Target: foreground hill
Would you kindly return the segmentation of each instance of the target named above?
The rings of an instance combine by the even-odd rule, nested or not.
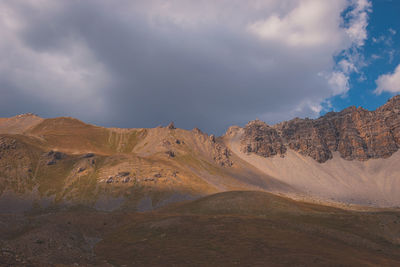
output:
[[[32,114],[0,119],[0,211],[25,211],[37,206],[44,208],[50,205],[70,205],[81,204],[103,210],[111,210],[120,208],[143,211],[162,206],[172,202],[196,198],[214,193],[235,190],[258,190],[282,194],[297,199],[312,201],[390,207],[400,206],[400,194],[396,193],[400,185],[399,147],[400,143],[400,96],[396,96],[374,112],[352,107],[339,112],[332,112],[315,120],[297,119],[271,126],[258,120],[250,122],[244,127],[232,126],[222,138],[206,134],[196,128],[190,131],[176,128],[172,123],[168,126],[149,129],[128,129],[106,128],[88,124],[73,118],[67,117],[44,119]]]
[[[194,200],[168,206],[157,211],[141,213],[121,212],[102,212],[84,208],[76,208],[64,210],[51,210],[23,215],[0,215],[0,223],[5,226],[0,229],[0,244],[2,248],[0,259],[0,266],[53,266],[57,264],[64,266],[80,265],[87,266],[230,266],[234,265],[247,266],[398,266],[400,262],[400,212],[391,210],[365,210],[361,212],[351,211],[297,201],[267,193],[250,191],[231,191],[217,194]]]

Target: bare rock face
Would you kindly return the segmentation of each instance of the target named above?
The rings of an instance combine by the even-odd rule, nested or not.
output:
[[[244,127],[244,134],[241,141],[242,151],[249,153],[255,153],[261,156],[268,157],[279,155],[284,155],[288,147],[304,155],[310,156],[320,163],[324,162],[332,158],[332,152],[338,151],[343,158],[350,160],[367,160],[373,158],[386,158],[390,156],[400,148],[400,96],[395,96],[386,103],[386,104],[374,111],[369,111],[362,108],[350,107],[340,112],[331,112],[315,120],[298,118],[272,126],[258,120],[250,122]]]
[[[277,130],[269,126],[265,123],[259,120],[255,120],[248,123],[244,129],[244,137],[241,142],[242,146],[242,151],[248,153],[254,152],[255,153],[262,156],[267,157],[273,156],[278,154],[282,155],[286,152],[286,148],[283,143],[281,137],[278,133]]]
[[[214,145],[213,156],[214,161],[223,167],[231,167],[233,164],[232,160],[230,159],[231,153],[229,149],[223,145],[218,143],[215,143]]]
[[[314,125],[316,123],[312,120],[306,119],[303,120],[299,119],[295,119],[289,122],[285,122],[280,125],[276,127],[279,132],[282,139],[285,140],[285,145],[291,149],[299,152],[304,155],[310,156],[319,162],[323,162],[331,158],[332,158],[332,154],[327,143],[324,140],[323,136],[323,132],[326,132],[328,143],[332,142],[331,140],[336,134],[332,134],[329,125],[320,125],[319,127]]]

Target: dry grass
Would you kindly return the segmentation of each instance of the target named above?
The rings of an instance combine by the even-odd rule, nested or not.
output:
[[[361,266],[394,266],[400,264],[400,252],[398,244],[386,238],[384,230],[379,228],[379,224],[389,218],[399,220],[400,213],[372,214],[349,212],[338,209],[294,201],[259,192],[227,192],[170,207],[160,212],[140,214],[134,216],[131,222],[107,235],[96,247],[96,252],[109,262],[116,265],[177,266],[230,266],[234,265],[247,266]],[[399,225],[390,233],[399,236]]]
[[[99,212],[82,206],[65,210],[51,209],[23,216],[0,215],[0,223],[5,226],[0,231],[0,244],[5,246],[21,259],[35,266],[41,266],[48,263],[69,265],[78,264],[86,266],[112,265],[117,266],[250,266],[398,266],[400,262],[400,213],[395,211],[375,212],[356,212],[302,202],[298,202],[266,193],[246,191],[221,193],[196,200],[173,205],[154,212],[136,213],[120,211],[116,212]],[[0,263],[16,264],[15,258],[11,257],[6,259],[0,257]]]

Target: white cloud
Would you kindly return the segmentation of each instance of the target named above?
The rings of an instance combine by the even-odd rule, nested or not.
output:
[[[349,81],[351,73],[357,73],[360,75],[359,80],[363,80],[365,78],[363,73],[360,70],[367,65],[362,54],[358,51],[364,44],[368,36],[367,30],[369,14],[372,10],[372,3],[368,0],[351,0],[350,2],[353,7],[346,16],[347,21],[347,25],[345,28],[349,43],[349,47],[343,50],[344,52],[344,59],[340,60],[337,65],[335,71],[328,75],[328,81],[333,91],[333,95],[340,95],[344,96],[350,88]]]
[[[378,37],[372,37],[373,44],[374,43],[382,43],[386,45],[387,46],[391,47],[393,44],[393,37],[396,33],[396,31],[390,28],[388,29],[388,33],[385,33],[381,35]]]
[[[371,57],[373,60],[381,59],[383,57],[381,56],[376,54],[372,54]]]
[[[332,46],[337,45],[341,42],[342,34],[339,28],[340,20],[340,16],[331,15],[340,13],[343,8],[344,1],[331,1],[307,0],[305,1],[299,1],[297,6],[288,12],[280,16],[274,13],[262,20],[257,21],[249,25],[249,30],[264,39],[283,43],[290,46],[311,47],[326,45]]]
[[[349,14],[349,26],[346,31],[350,38],[353,43],[358,46],[362,46],[367,38],[367,31],[366,29],[368,25],[368,14],[371,10],[372,6],[371,2],[368,0],[352,0],[354,6],[353,10]]]
[[[376,81],[377,87],[375,91],[373,91],[377,94],[380,94],[384,92],[395,93],[399,93],[400,91],[400,64],[399,64],[393,73],[386,74],[379,76],[377,80]]]
[[[341,72],[333,72],[330,76],[328,81],[333,91],[333,95],[341,95],[347,93],[350,88],[349,87],[349,77],[343,73]]]
[[[354,63],[350,61],[347,59],[342,59],[338,64],[341,70],[343,70],[344,73],[348,74],[352,72],[356,72],[358,71],[357,68]]]

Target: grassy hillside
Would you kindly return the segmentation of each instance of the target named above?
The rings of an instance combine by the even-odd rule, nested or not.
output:
[[[247,266],[394,266],[400,264],[400,212],[367,213],[352,212],[324,206],[294,201],[262,192],[226,192],[170,207],[158,212],[137,215],[132,222],[120,227],[108,234],[96,247],[96,252],[109,262],[116,265],[131,264],[158,266],[230,266],[234,265]]]
[[[119,131],[86,124],[74,118],[63,117],[61,118],[47,119],[29,130],[29,134],[37,136],[45,140],[48,147],[58,148],[60,150],[71,153],[77,153],[94,152],[104,154],[110,154],[118,152],[131,152],[137,143],[139,138],[143,138],[147,134],[145,130],[124,130]]]
[[[88,206],[101,208],[109,205],[103,203],[109,201],[117,203],[112,208],[124,207],[134,210],[144,201],[149,198],[151,203],[146,209],[152,208],[177,199],[186,199],[217,192],[216,186],[208,181],[206,177],[216,177],[214,173],[224,174],[224,168],[214,161],[214,143],[208,140],[208,136],[204,134],[196,135],[192,132],[178,129],[159,128],[153,129],[109,129],[86,124],[74,118],[43,119],[23,134],[0,134],[5,146],[0,147],[0,192],[9,192],[25,199],[33,199],[40,202],[41,198],[52,199],[52,204],[61,205],[68,203],[80,203]],[[228,178],[219,175],[221,181]]]
[[[398,266],[400,262],[400,212],[395,210],[369,211],[357,212],[296,201],[266,193],[250,191],[237,191],[216,194],[199,199],[169,206],[156,211],[139,213],[125,211],[101,212],[81,206],[59,210],[51,208],[22,215],[0,214],[0,243],[3,249],[0,255],[0,265],[28,265],[37,266],[62,264],[66,265],[103,266],[288,266]]]

